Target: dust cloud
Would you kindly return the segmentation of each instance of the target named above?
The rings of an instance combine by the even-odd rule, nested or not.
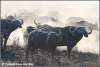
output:
[[[16,44],[20,45],[22,47],[26,46],[27,44],[24,40],[23,35],[26,30],[25,30],[27,26],[33,26],[35,27],[34,21],[35,19],[37,23],[40,22],[43,24],[48,24],[52,26],[55,26],[62,27],[66,26],[67,21],[69,17],[81,17],[88,21],[93,23],[97,22],[99,27],[99,1],[1,1],[1,17],[5,18],[5,14],[7,13],[7,15],[13,15],[13,13],[16,13],[17,17],[16,18],[25,20],[24,21],[23,28],[21,29],[19,28],[17,29],[13,32],[11,34],[8,40],[7,45],[11,45],[15,44],[12,42],[16,41]],[[89,35],[88,38],[87,38],[83,36],[82,40],[80,40],[80,41],[76,46],[78,51],[83,52],[88,52],[95,53],[99,54],[99,31],[95,31],[93,30],[92,34]],[[58,47],[59,50],[67,50],[66,47]],[[51,17],[58,20],[55,20],[57,21],[52,20]],[[95,11],[94,9],[95,7]]]

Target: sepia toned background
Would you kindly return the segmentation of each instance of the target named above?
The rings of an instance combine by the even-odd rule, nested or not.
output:
[[[4,18],[5,18],[5,14],[7,13],[7,15],[13,15],[15,12],[18,19],[19,18],[20,20],[20,18],[24,20],[23,28],[22,29],[18,29],[11,33],[11,34],[7,43],[7,45],[14,45],[12,44],[14,40],[15,39],[19,37],[19,44],[17,44],[23,48],[28,44],[25,41],[24,43],[23,36],[24,32],[27,26],[33,26],[35,27],[34,23],[33,23],[35,19],[36,21],[37,22],[42,22],[44,24],[48,24],[52,26],[62,27],[70,25],[70,23],[74,21],[73,20],[77,18],[78,19],[73,22],[76,22],[83,20],[90,22],[88,23],[93,23],[93,24],[97,22],[99,28],[99,1],[1,1],[1,17]],[[79,41],[75,48],[80,52],[89,52],[95,54],[99,54],[99,31],[97,31],[93,30],[92,34],[87,38],[83,37],[82,40]],[[59,21],[55,22],[53,22],[50,20],[46,20],[46,17],[50,17],[57,18],[57,16]],[[58,47],[58,50],[62,51],[63,50],[67,50],[67,47]],[[24,13],[23,15],[20,13]]]

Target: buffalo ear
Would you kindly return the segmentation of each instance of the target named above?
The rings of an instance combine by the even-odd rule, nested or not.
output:
[[[88,37],[88,34],[84,34],[85,37]]]

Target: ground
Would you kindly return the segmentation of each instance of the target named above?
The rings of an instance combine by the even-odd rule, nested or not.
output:
[[[11,45],[13,46],[7,46],[7,50],[8,49],[5,53],[5,51],[1,51],[1,59],[2,63],[31,63],[35,66],[74,66],[72,65],[77,66],[99,66],[98,62],[99,56],[98,54],[86,53],[79,52],[76,50],[72,50],[71,55],[71,59],[70,61],[67,57],[67,51],[56,51],[56,54],[53,58],[50,53],[46,52],[46,51],[44,52],[40,50],[35,51],[33,55],[33,59],[31,58],[31,54],[29,54],[28,61],[28,62],[26,61],[25,56],[25,48],[21,48],[20,46],[15,46]]]

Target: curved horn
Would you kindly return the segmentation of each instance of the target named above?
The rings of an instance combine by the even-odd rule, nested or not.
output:
[[[21,22],[21,25],[24,23],[22,19],[18,19],[21,20],[22,24]]]
[[[35,21],[34,19],[34,24],[37,25],[38,25]]]
[[[6,20],[6,21],[9,25],[10,24],[13,22],[11,20],[8,20],[10,21],[11,21],[11,22],[9,22],[8,21],[7,17]]]
[[[14,13],[15,18],[16,16],[16,14]]]
[[[36,23],[34,20],[34,22],[37,26],[42,24],[39,22],[40,23]]]
[[[6,14],[7,14],[6,12],[5,17],[7,18]]]
[[[8,13],[5,14],[6,20],[6,22],[9,24],[13,23],[12,22],[12,21],[8,19],[6,15]],[[8,20],[11,21],[11,22],[8,22]]]
[[[92,33],[92,29],[89,27],[90,28],[90,32],[88,32],[85,30],[87,34],[91,34]]]
[[[59,30],[60,33],[58,34],[56,33],[57,36],[60,36],[62,33],[60,29]]]
[[[71,28],[70,26],[69,31],[70,33],[74,33],[78,27],[76,27],[74,31],[71,31],[72,26]]]

